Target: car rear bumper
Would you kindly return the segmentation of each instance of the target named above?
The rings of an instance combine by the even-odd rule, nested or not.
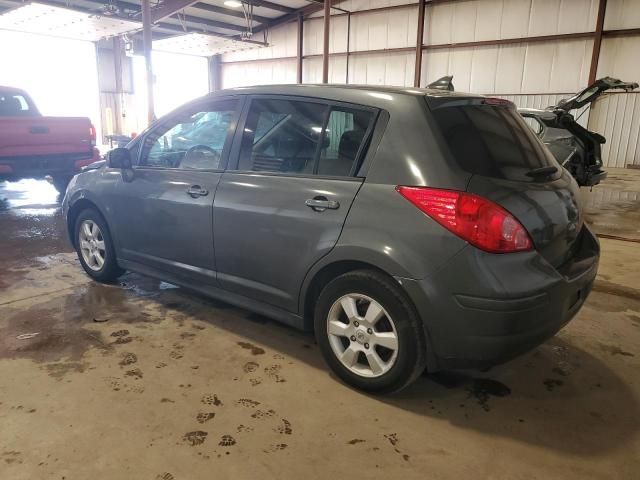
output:
[[[487,367],[504,362],[534,348],[555,334],[575,316],[590,293],[597,271],[599,259],[599,245],[592,233],[584,226],[580,247],[571,260],[557,269],[548,264],[537,252],[497,255],[488,254],[468,246],[433,278],[422,280],[402,280],[402,284],[414,302],[423,321],[432,352],[429,356],[433,359],[430,369]]]
[[[100,159],[98,150],[95,147],[92,152],[86,152],[82,153],[45,155],[26,157],[0,157],[0,180],[17,180],[25,178],[42,178],[48,175],[55,176],[71,176],[77,173],[84,167]]]

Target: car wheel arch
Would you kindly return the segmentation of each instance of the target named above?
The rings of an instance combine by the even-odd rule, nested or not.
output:
[[[94,209],[102,216],[110,231],[112,232],[111,226],[110,226],[104,213],[101,208],[99,208],[97,204],[91,200],[85,197],[80,197],[70,205],[67,215],[67,230],[73,246],[76,247],[75,231],[75,224],[77,219],[81,212],[87,209]]]
[[[356,270],[371,269],[389,275],[380,268],[365,262],[350,260],[339,260],[324,265],[312,274],[307,276],[310,277],[303,287],[303,291],[301,297],[301,306],[300,310],[303,314],[305,330],[313,330],[313,313],[315,306],[315,301],[323,288],[332,280],[345,273]]]

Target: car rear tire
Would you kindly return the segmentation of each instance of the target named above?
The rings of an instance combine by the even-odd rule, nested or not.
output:
[[[322,354],[332,371],[347,384],[370,393],[389,393],[398,391],[412,383],[424,370],[426,363],[426,347],[421,323],[413,306],[400,287],[388,276],[372,270],[359,270],[346,273],[329,282],[321,292],[315,307],[314,318],[315,335]]]
[[[95,280],[105,283],[111,283],[124,273],[117,263],[113,242],[106,222],[102,216],[97,210],[90,208],[82,211],[76,219],[74,230],[74,242],[79,260],[86,273]]]

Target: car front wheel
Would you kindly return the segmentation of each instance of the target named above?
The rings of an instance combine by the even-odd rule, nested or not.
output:
[[[314,320],[317,341],[325,359],[335,374],[348,384],[363,390],[376,393],[388,393],[400,390],[415,380],[425,368],[426,354],[421,324],[411,304],[402,290],[392,279],[377,271],[361,270],[344,274],[331,281],[322,291],[316,305]]]
[[[95,280],[106,283],[111,282],[125,272],[117,264],[113,243],[106,222],[100,213],[93,209],[86,209],[80,213],[76,220],[75,227],[75,244],[79,260],[86,273]]]

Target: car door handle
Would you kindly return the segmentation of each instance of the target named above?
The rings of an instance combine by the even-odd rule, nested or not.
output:
[[[318,196],[312,199],[308,199],[305,201],[305,205],[311,208],[315,211],[320,212],[327,210],[325,209],[330,209],[334,210],[339,208],[340,206],[339,202],[333,200],[329,200],[325,197]]]
[[[208,190],[202,188],[201,186],[197,185],[193,185],[185,192],[193,198],[196,198],[202,196],[207,196],[209,192]]]
[[[46,126],[39,126],[35,125],[37,126],[31,126],[29,130],[30,134],[45,134],[49,133],[49,128]]]

